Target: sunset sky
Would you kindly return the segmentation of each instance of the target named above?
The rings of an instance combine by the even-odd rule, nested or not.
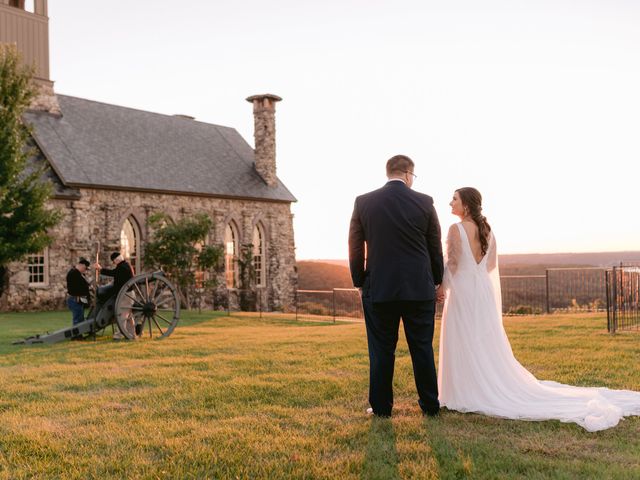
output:
[[[277,173],[299,201],[294,205],[297,258],[346,258],[348,225],[355,196],[383,185],[385,160],[398,152],[411,156],[417,164],[415,189],[433,195],[444,232],[456,219],[447,207],[454,188],[473,185],[484,194],[484,211],[494,229],[501,253],[574,252],[640,249],[639,177],[640,138],[640,3],[632,0],[381,1],[369,0],[280,1],[194,0],[188,2],[158,1],[49,1],[51,76],[59,93],[161,113],[192,115],[201,121],[234,127],[253,146],[253,116],[247,95],[270,92],[284,98],[277,106]]]

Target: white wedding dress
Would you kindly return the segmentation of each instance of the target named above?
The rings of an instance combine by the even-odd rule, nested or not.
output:
[[[570,386],[550,381],[539,381],[517,361],[513,354],[502,323],[501,295],[495,238],[491,232],[488,251],[478,264],[475,259],[464,227],[459,223],[451,228],[448,236],[446,265],[443,283],[447,295],[443,312],[440,343],[438,384],[440,405],[461,412],[474,412],[504,418],[537,421],[555,419],[564,422],[575,422],[589,431],[603,430],[617,425],[623,416],[640,415],[640,392],[602,388],[587,388]]]

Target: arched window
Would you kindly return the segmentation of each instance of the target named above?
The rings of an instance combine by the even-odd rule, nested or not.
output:
[[[229,223],[226,227],[225,232],[225,238],[224,242],[225,248],[225,264],[226,284],[227,288],[237,288],[238,284],[237,259],[238,251],[239,251],[237,230],[233,224]]]
[[[120,239],[121,247],[121,252],[124,258],[130,263],[134,270],[134,272],[140,272],[140,230],[134,218],[130,216],[125,220],[121,229]]]
[[[195,288],[199,290],[203,289],[207,280],[208,280],[208,276],[206,271],[197,269],[194,274]],[[194,246],[195,250],[199,253],[201,252],[204,246],[204,242],[197,242]]]
[[[264,233],[261,224],[255,224],[253,232],[253,238],[252,242],[253,248],[253,264],[255,275],[256,286],[261,287],[266,286],[266,275],[265,262],[266,258],[265,254]]]

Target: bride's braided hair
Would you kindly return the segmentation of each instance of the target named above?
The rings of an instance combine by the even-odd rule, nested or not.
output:
[[[485,255],[488,249],[489,237],[491,228],[486,219],[482,214],[482,197],[479,191],[472,187],[464,187],[455,191],[458,193],[463,206],[478,228],[482,255]]]

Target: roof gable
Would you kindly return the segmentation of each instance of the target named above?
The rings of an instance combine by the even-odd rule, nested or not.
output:
[[[25,113],[25,118],[33,127],[34,138],[64,183],[69,186],[141,190],[292,202],[297,200],[279,180],[275,187],[269,187],[254,169],[254,151],[235,129],[205,123],[182,117],[157,114],[58,94],[62,117],[36,112]]]

